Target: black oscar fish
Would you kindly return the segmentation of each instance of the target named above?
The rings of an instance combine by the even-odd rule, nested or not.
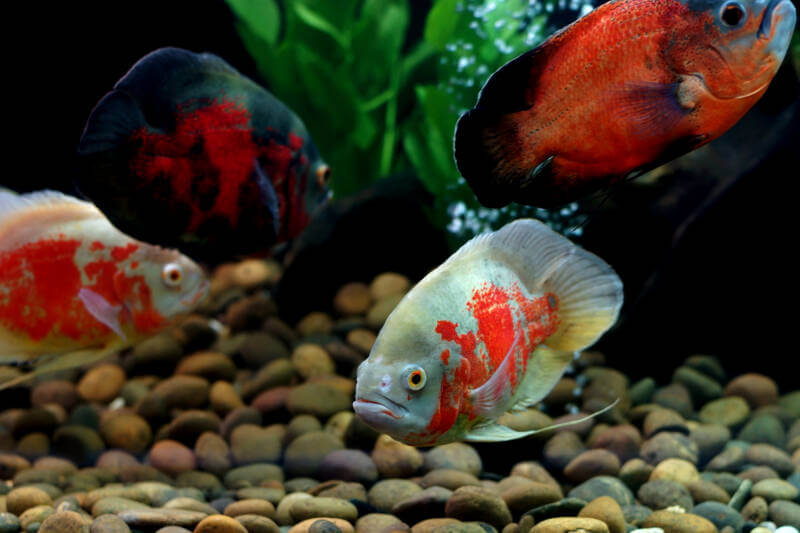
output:
[[[76,184],[81,193],[90,198],[119,229],[142,240],[176,248],[211,261],[223,261],[233,255],[258,253],[298,235],[306,227],[315,208],[327,198],[328,167],[322,160],[302,121],[278,99],[215,55],[194,53],[177,48],[163,48],[146,55],[104,96],[91,113],[79,144]]]

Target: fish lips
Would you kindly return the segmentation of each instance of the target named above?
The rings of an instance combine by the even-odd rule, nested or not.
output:
[[[788,49],[794,27],[796,20],[796,11],[791,0],[771,0],[765,9],[761,24],[758,31],[758,38],[763,39],[772,40],[769,46],[781,61]]]
[[[356,399],[352,405],[355,413],[371,426],[385,432],[389,429],[396,428],[399,421],[403,419],[408,412],[407,408],[392,400],[385,396],[382,395],[369,398],[361,397]]]

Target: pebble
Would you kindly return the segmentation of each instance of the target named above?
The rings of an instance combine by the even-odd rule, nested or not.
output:
[[[313,518],[310,518],[296,524],[289,529],[287,533],[315,533],[309,528],[314,524],[324,518],[324,520],[334,524],[343,533],[354,533],[354,527],[349,521],[334,517],[317,517]]]
[[[263,516],[269,518],[275,518],[275,508],[273,504],[266,500],[252,499],[244,499],[232,503],[225,507],[224,514],[228,516],[235,517],[245,514]]]
[[[284,468],[287,476],[292,477],[311,476],[316,475],[318,469],[323,462],[328,453],[345,448],[344,443],[334,435],[323,431],[311,431],[296,438],[288,445],[284,453]]]
[[[5,506],[7,511],[15,515],[19,516],[25,511],[30,508],[41,505],[48,505],[52,504],[52,499],[44,490],[34,487],[23,487],[13,488],[6,496],[5,501]]]
[[[709,520],[720,530],[726,527],[731,527],[736,531],[740,531],[744,524],[744,519],[740,513],[723,503],[712,501],[700,503],[691,509],[691,513],[701,516]]]
[[[783,450],[775,446],[768,444],[754,444],[747,447],[744,457],[745,461],[757,465],[767,466],[773,469],[782,477],[786,477],[794,470],[794,466],[791,456]]]
[[[243,465],[266,462],[276,462],[281,456],[282,448],[279,436],[267,429],[254,424],[243,424],[238,426],[230,432],[230,446],[231,456],[235,464]]]
[[[306,499],[301,499],[294,503],[288,511],[292,519],[298,522],[315,517],[333,517],[342,519],[354,523],[358,516],[358,510],[352,503],[338,498],[322,497],[313,497]]]
[[[296,347],[291,354],[291,362],[294,369],[301,378],[305,380],[316,376],[325,375],[330,375],[335,373],[335,365],[333,360],[327,352],[320,346],[316,344],[305,343]]]
[[[177,375],[166,379],[157,384],[152,392],[163,398],[167,408],[176,408],[191,409],[203,407],[208,401],[210,385],[207,379],[198,376],[182,375]]]
[[[657,480],[649,481],[642,485],[637,492],[637,498],[645,505],[655,510],[668,508],[677,505],[685,510],[689,510],[693,507],[694,503],[688,489],[678,482],[664,479],[655,479]]]
[[[724,392],[726,396],[737,396],[743,398],[749,405],[753,409],[763,406],[776,403],[778,396],[778,388],[774,381],[770,378],[761,374],[755,373],[746,373],[731,380],[726,386]]]
[[[202,377],[210,381],[224,380],[225,381],[231,381],[235,378],[236,372],[236,367],[229,357],[223,353],[212,351],[200,351],[186,357],[181,360],[175,370],[175,374],[180,375],[192,375]]]
[[[639,525],[644,528],[658,527],[665,531],[672,533],[717,533],[717,529],[715,525],[707,519],[697,515],[666,510],[656,510]]]
[[[424,469],[427,471],[438,469],[450,469],[462,471],[478,477],[482,469],[482,462],[480,457],[473,447],[468,444],[460,442],[455,442],[435,447],[426,453],[424,457]]]
[[[292,388],[286,399],[286,408],[293,414],[311,414],[320,418],[326,418],[338,412],[350,408],[353,400],[352,396],[329,384],[317,382],[307,382]]]
[[[391,509],[391,513],[407,523],[413,524],[426,519],[444,516],[446,504],[453,492],[443,487],[433,486],[411,495],[393,505]]]
[[[173,476],[187,471],[194,470],[196,466],[196,460],[194,454],[191,449],[180,443],[174,440],[163,440],[156,443],[149,452],[149,461],[152,466],[165,473]]]
[[[126,523],[116,515],[108,514],[94,518],[90,527],[90,533],[131,533],[130,529]]]
[[[751,490],[752,495],[764,498],[767,502],[771,502],[775,500],[795,500],[800,494],[800,490],[792,484],[780,479],[765,479],[755,483]]]
[[[369,289],[372,299],[376,301],[380,300],[388,296],[405,294],[411,288],[411,283],[407,277],[401,274],[390,272],[377,275],[370,284]]]
[[[601,496],[588,503],[578,514],[578,518],[593,518],[602,521],[608,527],[609,533],[625,533],[626,531],[624,515],[620,506],[613,498],[606,496]]]
[[[729,396],[715,400],[704,405],[700,410],[698,414],[700,421],[709,424],[718,424],[733,428],[740,426],[745,422],[750,414],[750,408],[747,402],[742,398],[738,396]]]
[[[333,479],[358,482],[369,485],[378,480],[378,471],[376,466],[368,454],[360,450],[343,449],[341,450],[335,450],[327,454],[320,465],[318,471],[318,476],[323,479]]]
[[[694,464],[683,459],[673,458],[668,458],[657,464],[650,476],[650,480],[662,479],[671,480],[687,486],[700,479],[700,475]]]
[[[83,399],[90,402],[108,403],[117,397],[125,383],[126,375],[124,370],[117,365],[106,363],[90,368],[77,384],[77,393]]]
[[[610,451],[603,449],[591,449],[583,452],[570,461],[564,468],[564,474],[567,479],[574,483],[580,483],[596,476],[615,476],[619,471],[621,465],[618,457]]]
[[[201,520],[194,529],[193,533],[248,533],[247,529],[239,522],[235,519],[224,515],[212,515]]]
[[[348,316],[353,315],[362,315],[368,311],[372,303],[372,297],[370,289],[366,284],[359,282],[352,282],[344,285],[339,289],[334,297],[333,304],[335,310],[342,315]]]
[[[248,533],[280,533],[280,528],[274,521],[269,518],[263,516],[248,514],[236,516],[237,523],[238,522],[244,526]]]
[[[380,475],[385,478],[401,478],[413,476],[424,464],[424,458],[417,448],[405,444],[395,440],[386,435],[381,435],[376,441],[372,452],[371,457]]]
[[[602,521],[594,518],[586,517],[560,517],[548,519],[537,524],[530,530],[530,533],[569,533],[575,531],[580,531],[583,533],[609,533],[609,527]]]
[[[768,512],[770,519],[780,525],[787,525],[800,528],[800,504],[794,502],[783,500],[776,500],[769,504]]]
[[[141,454],[146,450],[152,439],[152,431],[147,421],[136,413],[124,412],[117,413],[113,412],[102,418],[100,429],[100,433],[107,446],[129,452],[133,454]]]
[[[387,513],[391,513],[394,506],[422,492],[423,488],[418,484],[408,480],[400,479],[386,479],[379,481],[372,486],[368,492],[368,502],[380,512]]]
[[[512,515],[504,500],[497,494],[482,487],[464,486],[455,490],[446,503],[445,516],[465,521],[485,521],[499,530],[512,521]]]

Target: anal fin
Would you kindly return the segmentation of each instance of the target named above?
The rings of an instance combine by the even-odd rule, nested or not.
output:
[[[109,356],[122,347],[118,343],[108,347],[92,350],[81,350],[59,355],[46,356],[46,362],[40,364],[32,371],[0,384],[0,390],[10,388],[29,381],[34,378],[50,373],[70,369],[97,362]]]

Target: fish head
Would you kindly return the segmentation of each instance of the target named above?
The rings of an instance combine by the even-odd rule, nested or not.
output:
[[[202,268],[189,258],[175,250],[149,245],[142,245],[139,252],[132,256],[132,261],[126,270],[119,273],[114,279],[115,289],[122,303],[132,316],[135,324],[141,329],[154,329],[179,315],[192,311],[208,294],[209,283]]]
[[[691,27],[684,32],[685,38],[674,37],[668,51],[673,68],[681,74],[694,75],[701,79],[711,94],[718,99],[743,99],[763,92],[777,71],[788,49],[796,20],[796,12],[791,0],[686,0],[692,15]]]
[[[431,426],[439,411],[444,386],[450,386],[448,379],[448,366],[440,356],[442,347],[429,335],[415,327],[395,329],[385,325],[369,356],[358,368],[354,407],[355,413],[373,428],[398,440],[412,444],[421,444],[413,437],[423,435],[433,441],[437,435],[431,433]],[[446,395],[452,399],[457,395]]]

